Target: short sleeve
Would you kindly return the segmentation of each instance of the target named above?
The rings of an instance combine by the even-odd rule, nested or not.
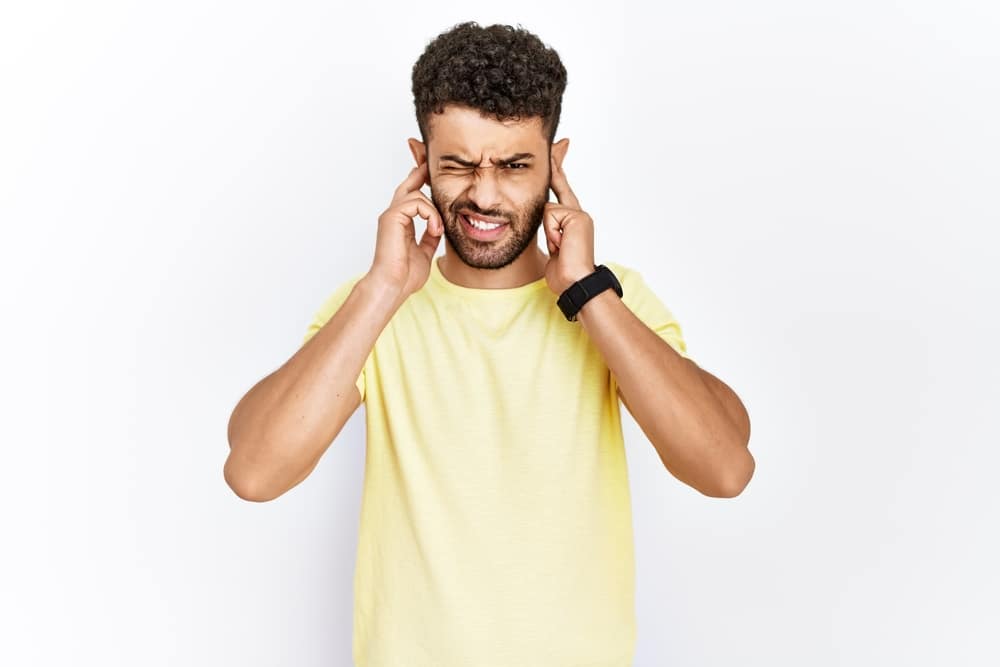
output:
[[[647,284],[640,272],[616,263],[606,262],[607,266],[614,272],[622,286],[623,295],[622,300],[625,304],[642,322],[670,345],[680,356],[690,359],[680,323],[675,316]]]
[[[305,344],[328,322],[344,303],[351,292],[354,286],[364,274],[360,274],[350,278],[337,287],[324,301],[314,315],[308,327],[300,346]],[[363,402],[366,397],[366,370],[372,358],[372,353],[370,352],[355,383]]]

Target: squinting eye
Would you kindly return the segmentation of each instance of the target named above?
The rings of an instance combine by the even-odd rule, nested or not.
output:
[[[528,166],[527,164],[523,163],[512,163],[507,165],[508,168],[527,168]]]

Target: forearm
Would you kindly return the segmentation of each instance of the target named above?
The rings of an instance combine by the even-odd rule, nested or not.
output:
[[[273,499],[297,484],[309,474],[361,401],[355,382],[379,335],[400,305],[398,292],[365,276],[359,280],[341,306],[321,329],[277,370],[260,381],[239,401],[230,418],[228,436],[231,449],[224,468],[224,476],[229,486],[244,499],[261,501]]]
[[[665,467],[678,479],[709,496],[730,496],[740,492],[752,473],[753,461],[747,448],[748,430],[744,431],[736,414],[735,405],[720,399],[695,363],[681,356],[632,313],[619,297],[609,290],[591,299],[580,311],[578,318],[614,375],[626,406],[656,450]]]

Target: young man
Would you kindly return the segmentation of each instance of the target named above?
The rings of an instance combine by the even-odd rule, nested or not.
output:
[[[408,140],[416,165],[398,187],[379,219],[371,269],[342,283],[319,309],[298,352],[246,394],[232,414],[225,479],[240,497],[258,501],[274,499],[306,478],[354,410],[366,401],[367,451],[355,584],[353,658],[359,667],[626,666],[632,663],[635,635],[632,517],[619,407],[620,396],[672,475],[710,497],[738,496],[753,473],[748,416],[736,394],[689,358],[678,322],[634,270],[616,262],[595,263],[594,226],[561,170],[569,139],[553,143],[567,74],[557,54],[521,28],[460,24],[431,41],[413,69],[413,90],[422,141]],[[428,221],[417,243],[414,217]],[[434,257],[442,235],[447,239],[443,256]],[[549,253],[536,242],[541,226]]]

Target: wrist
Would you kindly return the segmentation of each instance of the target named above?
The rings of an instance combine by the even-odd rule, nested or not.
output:
[[[394,312],[405,299],[402,287],[380,277],[376,274],[369,272],[360,279],[356,287],[364,293],[366,300],[382,307],[389,311]]]
[[[600,265],[573,283],[562,292],[557,301],[557,305],[569,321],[576,321],[578,312],[591,300],[607,291],[615,292],[618,298],[623,297],[623,290],[620,283],[614,273],[605,265]]]
[[[584,266],[576,267],[565,270],[563,274],[564,278],[562,286],[558,293],[561,294],[567,289],[580,280],[593,273],[596,269],[595,265],[588,266],[590,267]]]

